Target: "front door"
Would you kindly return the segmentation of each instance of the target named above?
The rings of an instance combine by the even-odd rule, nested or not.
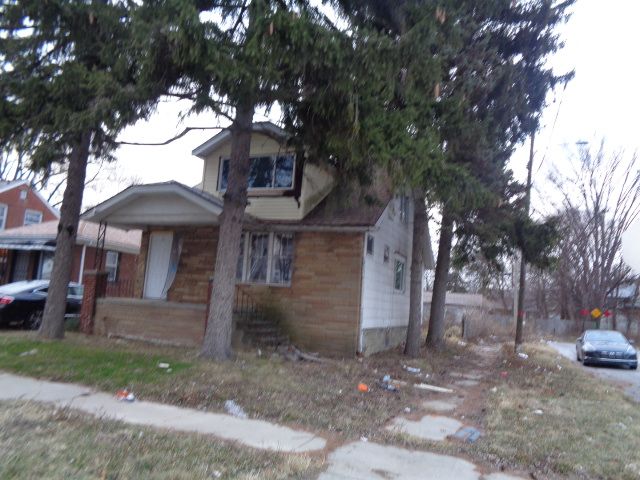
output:
[[[29,280],[29,272],[30,256],[31,256],[29,251],[16,251],[14,259],[13,273],[12,277],[12,281],[18,281]]]
[[[166,299],[166,294],[165,287],[169,270],[170,261],[173,238],[173,232],[152,232],[150,236],[145,280],[144,297],[152,299]]]

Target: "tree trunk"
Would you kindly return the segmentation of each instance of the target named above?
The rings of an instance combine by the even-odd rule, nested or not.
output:
[[[446,293],[451,256],[451,251],[453,235],[453,219],[451,214],[446,207],[443,210],[440,235],[431,304],[429,326],[426,342],[427,347],[436,349],[440,349],[444,346],[445,312]]]
[[[82,134],[80,141],[72,150],[67,173],[67,181],[63,197],[60,214],[53,265],[46,303],[44,309],[42,323],[39,332],[40,337],[52,339],[62,339],[64,335],[64,319],[66,311],[68,285],[70,280],[73,257],[73,251],[75,244],[84,189],[84,184],[92,134],[89,130]]]
[[[244,104],[237,107],[235,119],[231,127],[231,151],[227,189],[224,195],[224,204],[220,218],[219,233],[210,307],[207,326],[201,351],[203,357],[219,360],[227,360],[232,356],[231,342],[237,261],[239,255],[244,213],[247,203],[248,178],[250,167],[250,147],[254,109],[253,104]]]
[[[424,260],[425,244],[427,240],[427,232],[428,220],[425,205],[425,197],[422,189],[416,189],[413,196],[414,200],[413,232],[410,286],[410,306],[408,326],[404,354],[414,358],[418,356],[420,351],[422,318],[422,295],[424,271]]]

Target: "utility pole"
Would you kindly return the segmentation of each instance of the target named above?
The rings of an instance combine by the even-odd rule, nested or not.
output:
[[[524,315],[525,317],[524,307],[526,280],[526,263],[524,253],[521,252],[520,268],[517,309],[515,345],[516,350],[523,341]],[[532,180],[532,169],[534,153],[534,149],[535,131],[531,134],[530,145],[530,153],[527,168],[527,180],[525,194],[525,213],[528,218],[529,214]]]

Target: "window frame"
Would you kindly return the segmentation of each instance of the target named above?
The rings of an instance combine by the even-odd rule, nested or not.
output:
[[[9,207],[8,205],[4,203],[0,203],[0,207],[3,207],[4,209],[3,213],[0,217],[2,220],[2,225],[0,226],[0,230],[5,230],[6,228],[6,223],[8,216],[8,211]]]
[[[404,224],[408,224],[409,210],[409,197],[406,195],[399,195],[399,217],[400,223]]]
[[[242,245],[243,252],[242,267],[242,273],[240,278],[238,278],[236,268],[236,284],[251,285],[264,285],[276,287],[290,287],[293,278],[295,251],[295,237],[294,232],[284,231],[286,232],[275,232],[257,231],[247,231],[243,232]],[[288,282],[276,282],[272,281],[274,256],[275,256],[274,247],[276,235],[288,236],[292,242],[291,264],[289,278]],[[250,266],[251,252],[251,238],[256,235],[268,235],[268,241],[266,277],[265,281],[248,280],[248,275]]]
[[[43,212],[38,210],[32,209],[25,209],[24,215],[23,218],[23,226],[38,224],[42,223],[43,219]],[[30,214],[38,214],[39,216],[39,221],[37,222],[31,222],[27,223],[27,216]]]
[[[271,185],[275,185],[275,181],[277,168],[277,161],[279,157],[292,157],[293,165],[291,176],[291,186],[285,187],[277,187],[273,186],[269,187],[248,187],[248,193],[263,192],[285,192],[295,189],[296,168],[297,170],[296,154],[291,152],[281,153],[277,153],[254,155],[250,155],[250,162],[255,159],[268,157],[272,159]],[[217,191],[222,192],[226,191],[226,188],[222,188],[223,168],[225,162],[230,162],[230,157],[219,156],[219,160],[217,186],[216,184]]]
[[[365,251],[367,255],[369,255],[373,256],[375,251],[375,239],[373,234],[369,233],[366,234],[365,247]]]
[[[394,260],[393,269],[393,284],[394,292],[401,293],[405,294],[406,290],[406,259],[402,258],[403,257],[396,256]],[[397,268],[398,264],[402,264],[402,283],[401,288],[397,288]]]
[[[117,281],[118,277],[120,261],[120,252],[116,251],[109,250],[105,252],[105,260],[104,267],[108,274],[107,281],[112,283]],[[109,254],[115,254],[115,264],[109,264]],[[113,271],[113,276],[111,275]]]

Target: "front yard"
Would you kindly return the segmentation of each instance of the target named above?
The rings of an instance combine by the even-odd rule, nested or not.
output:
[[[222,411],[225,400],[235,400],[250,416],[316,432],[328,439],[330,448],[365,436],[369,441],[461,456],[489,469],[505,469],[536,478],[609,479],[640,479],[640,415],[637,404],[631,402],[616,388],[595,379],[542,344],[527,345],[528,360],[515,356],[508,345],[485,361],[477,348],[452,342],[448,352],[409,362],[396,352],[370,358],[333,361],[329,363],[287,362],[277,355],[240,352],[236,360],[222,364],[200,360],[195,350],[161,347],[71,334],[64,342],[39,342],[30,333],[0,333],[0,370],[46,379],[90,385],[110,393],[127,386],[140,398],[205,410]],[[211,478],[212,469],[226,472],[222,478],[313,478],[324,462],[324,454],[280,456],[237,447],[195,435],[161,433],[112,422],[102,422],[67,411],[57,411],[25,403],[0,404],[0,451],[9,452],[12,460],[0,469],[0,478],[21,478],[15,466],[27,464],[47,478],[45,458],[54,456],[73,470],[83,464],[86,478]],[[396,415],[417,419],[426,414],[423,400],[444,398],[439,394],[411,388],[411,383],[422,382],[443,386],[459,385],[460,373],[479,370],[483,377],[477,386],[454,387],[461,404],[449,415],[484,432],[479,441],[472,444],[454,441],[430,442],[384,430],[384,426]],[[396,394],[375,386],[384,374],[409,383]],[[366,394],[357,390],[360,381],[372,387]],[[92,455],[109,475],[92,467]],[[421,368],[420,375],[406,371],[404,365]],[[193,470],[196,474],[181,477],[179,473]],[[159,368],[160,363],[168,363],[170,368]]]

